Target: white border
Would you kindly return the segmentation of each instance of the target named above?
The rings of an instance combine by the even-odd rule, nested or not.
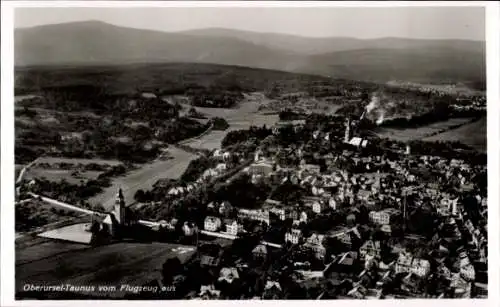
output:
[[[499,295],[500,291],[499,276],[499,238],[500,232],[498,224],[500,199],[499,195],[500,147],[500,133],[499,56],[499,3],[486,1],[478,2],[470,1],[400,2],[392,1],[370,2],[351,1],[333,2],[321,2],[303,1],[299,2],[275,1],[264,2],[210,1],[187,2],[183,1],[166,2],[96,1],[2,1],[1,20],[1,57],[2,61],[1,70],[1,102],[1,159],[1,226],[1,283],[0,306],[65,306],[69,305],[82,306],[90,304],[125,305],[138,303],[149,306],[162,304],[177,305],[196,305],[198,301],[136,301],[14,301],[14,239],[13,214],[14,192],[13,183],[14,179],[13,86],[13,7],[20,7],[394,7],[479,6],[486,7],[487,42],[488,132],[488,187],[489,219],[488,223],[489,237],[489,298],[485,300],[424,300],[420,299],[400,301],[393,300],[369,301],[370,306],[395,306],[403,303],[408,306],[433,305],[462,306],[500,306]],[[356,306],[365,305],[368,301],[341,300],[333,302],[345,306]],[[272,304],[310,304],[310,301],[284,301],[274,302],[266,301],[260,303],[265,305]],[[235,303],[230,301],[204,301],[203,304],[229,306]],[[238,301],[237,304],[255,304],[255,301]],[[319,301],[315,304],[326,305],[332,301]]]

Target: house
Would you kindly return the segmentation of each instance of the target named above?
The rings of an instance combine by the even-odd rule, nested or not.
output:
[[[292,219],[296,219],[298,218],[298,214],[297,211],[292,208],[286,207],[274,207],[270,209],[269,212],[277,215],[279,219],[283,221],[287,219],[288,218]]]
[[[415,294],[419,292],[421,288],[422,280],[419,276],[412,272],[409,272],[401,281],[401,289],[411,294]]]
[[[349,142],[349,144],[358,147],[366,147],[368,144],[368,140],[360,138],[361,137],[353,137]]]
[[[314,174],[319,175],[320,173],[320,167],[319,165],[311,164],[305,164],[301,165],[301,170],[309,174]]]
[[[351,251],[343,254],[339,257],[338,264],[344,266],[351,266],[354,264],[358,257],[358,253]]]
[[[234,280],[239,279],[239,274],[237,269],[233,267],[229,268],[226,267],[221,269],[218,280],[220,282],[224,281],[228,283],[232,283]]]
[[[349,246],[352,244],[351,233],[357,237],[359,238],[361,237],[356,227],[352,228],[342,228],[332,231],[331,230],[328,234],[329,237],[334,237],[338,238],[341,242]]]
[[[391,219],[395,218],[396,216],[400,215],[400,211],[396,209],[392,208],[388,208],[380,211],[371,211],[369,214],[369,218],[373,223],[381,225],[387,225],[391,223]]]
[[[424,259],[414,257],[409,253],[402,251],[399,255],[398,259],[396,263],[395,268],[396,273],[406,273],[410,272],[420,277],[426,277],[430,272],[431,267],[429,261]]]
[[[334,197],[330,197],[328,201],[328,203],[329,207],[333,209],[334,210],[338,209],[337,208],[337,202]]]
[[[279,282],[275,281],[268,280],[265,285],[263,295],[262,293],[262,298],[267,299],[280,299],[282,294],[282,288]]]
[[[290,242],[293,244],[298,244],[300,240],[302,237],[302,231],[299,229],[292,229],[286,233],[285,234],[285,242]]]
[[[303,210],[300,214],[299,221],[302,222],[307,222],[308,220],[308,216],[306,212],[304,211]]]
[[[459,256],[460,260],[459,259],[460,265],[459,263],[460,270],[460,274],[463,279],[470,282],[475,280],[475,270],[469,259],[469,258],[465,252],[461,252]]]
[[[208,231],[214,231],[212,232],[218,231],[221,227],[222,223],[220,219],[221,218],[210,216],[209,216],[205,218],[204,225],[204,229]]]
[[[453,291],[453,297],[456,298],[470,298],[471,294],[471,283],[466,281],[462,278],[460,273],[454,273],[451,278],[450,287]]]
[[[265,210],[258,210],[244,209],[240,209],[238,212],[238,217],[241,218],[246,218],[252,220],[254,220],[264,222],[268,225],[270,225],[270,222],[269,211]]]
[[[225,163],[220,163],[216,165],[215,170],[219,172],[223,172],[223,171],[227,170],[227,164]]]
[[[250,165],[247,169],[247,172],[252,175],[259,175],[264,177],[268,177],[273,171],[273,165],[270,163],[264,161],[260,161]]]
[[[392,233],[392,229],[390,225],[382,225],[380,229],[383,232],[390,235]]]
[[[240,224],[235,220],[227,220],[225,221],[226,229],[226,233],[230,235],[237,236],[238,234],[239,233],[243,231],[243,226]]]
[[[323,245],[323,241],[325,236],[322,234],[312,234],[306,241],[306,246],[312,250],[314,254],[317,259],[324,259],[326,253],[326,249]]]
[[[215,289],[214,285],[203,285],[200,287],[200,291],[198,295],[198,296],[203,299],[218,299],[220,296],[221,291]]]
[[[360,259],[365,259],[365,256],[370,255],[379,258],[381,250],[380,241],[367,240],[360,248]]]
[[[252,251],[252,253],[255,260],[263,260],[267,259],[268,252],[266,246],[262,244],[258,244]]]
[[[196,230],[194,226],[191,223],[185,222],[183,226],[182,225],[182,230],[185,236],[190,236],[194,235],[194,234]]]
[[[312,208],[313,212],[319,214],[326,210],[328,206],[322,201],[316,201],[318,202],[314,202]]]
[[[311,190],[311,191],[314,196],[320,196],[324,195],[326,191],[321,187],[319,187],[313,186]]]
[[[218,207],[218,213],[224,216],[230,212],[232,208],[231,204],[227,201],[223,201]]]
[[[364,299],[365,297],[368,292],[366,288],[365,287],[361,285],[357,285],[347,293],[347,296],[356,299]]]

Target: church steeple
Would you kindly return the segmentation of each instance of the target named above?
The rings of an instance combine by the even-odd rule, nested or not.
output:
[[[119,224],[125,224],[125,202],[122,190],[120,187],[116,195],[114,209],[114,214],[116,219]]]

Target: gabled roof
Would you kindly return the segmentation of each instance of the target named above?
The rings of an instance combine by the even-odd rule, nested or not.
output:
[[[261,244],[257,245],[252,251],[252,253],[267,254],[267,247],[265,245]]]

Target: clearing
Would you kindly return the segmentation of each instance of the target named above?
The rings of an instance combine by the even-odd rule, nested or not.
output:
[[[422,139],[425,141],[458,141],[462,143],[472,147],[481,152],[486,152],[487,148],[487,121],[485,116],[479,120],[445,132],[429,137]]]
[[[196,159],[196,155],[185,151],[174,146],[170,146],[168,150],[170,158],[166,160],[158,159],[150,163],[143,165],[138,169],[133,170],[122,176],[112,179],[111,186],[107,188],[101,193],[89,199],[90,204],[102,204],[105,209],[109,209],[113,206],[116,192],[121,187],[127,204],[134,202],[134,195],[138,189],[147,190],[152,188],[153,184],[160,179],[166,178],[171,179],[178,179],[184,172],[191,160]]]
[[[194,148],[206,149],[213,150],[221,147],[221,142],[229,131],[247,129],[251,126],[261,126],[265,125],[269,127],[273,126],[279,119],[278,114],[266,115],[258,111],[260,105],[268,102],[268,99],[262,93],[252,93],[245,96],[245,99],[239,103],[237,107],[229,109],[225,108],[214,108],[196,107],[196,110],[204,114],[208,117],[220,117],[225,119],[230,125],[228,129],[224,131],[213,131],[198,139],[193,140],[184,144]],[[182,104],[185,109],[189,109],[191,106],[186,104]]]
[[[449,129],[456,125],[464,124],[472,120],[468,118],[453,118],[446,121],[438,122],[428,125],[416,128],[381,128],[376,132],[379,137],[393,139],[399,141],[408,141],[421,139],[429,136],[443,130]]]

